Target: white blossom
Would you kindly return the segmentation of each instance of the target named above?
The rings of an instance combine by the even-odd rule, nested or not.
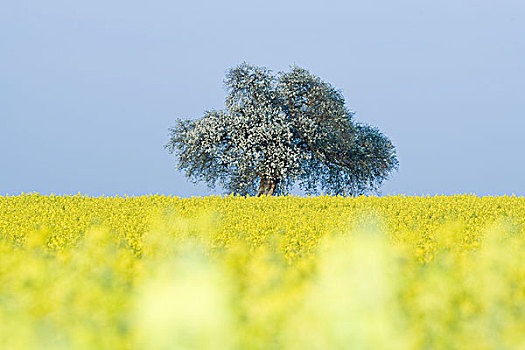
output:
[[[355,195],[377,189],[398,164],[394,147],[390,141],[376,129],[353,121],[353,113],[346,108],[344,98],[341,92],[304,69],[294,66],[289,73],[281,72],[275,75],[268,69],[244,63],[228,71],[224,83],[227,93],[224,110],[206,111],[200,120],[178,120],[177,125],[170,130],[170,141],[166,147],[177,156],[179,170],[186,170],[186,175],[194,181],[204,181],[213,188],[218,180],[227,191],[247,195],[276,194],[289,190],[296,180],[307,193],[317,193],[319,189],[336,194]]]

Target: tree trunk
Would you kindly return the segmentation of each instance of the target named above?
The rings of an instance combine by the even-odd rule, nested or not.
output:
[[[277,187],[278,181],[274,179],[265,177],[262,177],[261,180],[257,196],[266,195],[273,195]]]

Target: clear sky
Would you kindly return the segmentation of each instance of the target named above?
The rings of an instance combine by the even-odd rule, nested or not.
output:
[[[525,194],[525,0],[468,0],[274,1],[85,0],[18,0],[1,2],[0,13],[0,195],[36,191],[43,194],[142,195],[156,192],[181,196],[220,194],[221,188],[209,191],[205,185],[193,185],[174,169],[175,160],[162,146],[168,142],[168,129],[177,117],[199,117],[206,110],[224,108],[223,80],[225,71],[243,61],[281,71],[296,63],[342,90],[357,120],[378,126],[395,144],[401,167],[382,188],[382,193],[427,194],[474,193],[480,195]]]

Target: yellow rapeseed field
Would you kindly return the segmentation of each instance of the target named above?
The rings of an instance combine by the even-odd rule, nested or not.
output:
[[[390,196],[349,198],[325,196],[307,198],[290,196],[253,198],[215,196],[183,199],[156,195],[135,197],[42,196],[35,193],[16,196],[0,196],[0,349],[415,349],[525,349],[525,197],[479,197],[468,195],[421,197]]]

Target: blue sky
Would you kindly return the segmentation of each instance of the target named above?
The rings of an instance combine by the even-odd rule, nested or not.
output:
[[[168,129],[178,117],[199,117],[204,110],[224,107],[223,77],[227,69],[244,61],[279,71],[297,63],[342,90],[350,108],[356,112],[356,119],[379,127],[395,143],[401,167],[383,187],[382,193],[425,194],[474,193],[480,195],[525,194],[525,163],[524,148],[525,112],[525,2],[521,0],[363,1],[162,1],[118,1],[16,0],[0,4],[0,195],[35,191],[45,194],[85,193],[93,196],[160,193],[186,196],[222,193],[220,188],[209,191],[204,184],[193,185],[174,169],[174,159],[162,147],[168,140]]]

